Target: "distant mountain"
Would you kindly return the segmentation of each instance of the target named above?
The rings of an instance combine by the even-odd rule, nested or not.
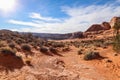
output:
[[[75,32],[73,33],[61,34],[57,34],[43,33],[32,33],[33,35],[44,39],[48,39],[57,40],[70,39],[79,38],[83,38],[84,36],[83,37],[83,32]]]
[[[2,30],[0,30],[1,35],[2,33],[10,35],[8,34],[15,34],[13,35],[20,33],[21,34],[25,34],[29,33],[33,35],[34,36],[44,39],[45,39],[49,40],[47,39],[56,40],[71,39],[78,38],[83,38],[84,36],[83,37],[83,32],[77,32],[64,34],[58,34],[44,33],[37,33],[23,32],[17,32],[4,29]]]

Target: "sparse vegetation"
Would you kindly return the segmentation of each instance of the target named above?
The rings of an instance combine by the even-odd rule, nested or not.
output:
[[[13,49],[14,47],[15,49],[15,45],[16,44],[12,43],[7,44],[9,45],[9,47]]]
[[[21,49],[25,51],[29,51],[30,53],[31,49],[30,45],[26,44],[23,44],[21,47]]]
[[[5,47],[6,46],[5,42],[1,41],[0,42],[0,47]]]
[[[113,29],[114,27],[114,34],[115,32],[114,36],[113,45],[113,50],[117,52],[118,53],[120,53],[120,31],[119,33],[120,27],[120,21],[117,21],[114,26]]]
[[[78,55],[84,54],[83,53],[83,49],[79,49],[81,50],[78,50]]]
[[[49,50],[45,47],[40,47],[40,51],[44,53],[47,53],[48,51]]]
[[[96,59],[101,57],[99,54],[99,52],[95,52],[92,51],[88,52],[84,55],[84,60],[89,60]]]
[[[120,26],[120,21],[118,19],[115,23],[113,28],[114,30],[115,35],[118,35],[119,34]]]
[[[50,52],[55,53],[57,53],[57,49],[56,49],[52,47],[49,48]]]
[[[65,46],[62,50],[63,52],[70,51],[70,47],[68,45],[66,48]]]
[[[118,66],[120,61],[119,58],[120,55],[117,53],[120,53],[120,38],[119,27],[115,25],[115,30],[114,41],[113,39],[113,35],[110,34],[113,33],[113,30],[108,30],[100,32],[99,31],[93,32],[89,32],[89,34],[84,35],[87,37],[80,39],[76,38],[74,39],[70,38],[66,40],[53,40],[45,39],[45,40],[38,37],[34,37],[31,33],[26,33],[8,32],[9,31],[3,32],[0,31],[0,73],[2,78],[0,79],[8,79],[5,77],[10,77],[10,79],[8,80],[14,79],[18,79],[19,77],[23,79],[33,79],[38,79],[45,80],[42,78],[46,78],[50,76],[53,76],[47,79],[50,80],[48,79],[54,80],[53,78],[56,77],[55,80],[59,78],[60,79],[71,80],[66,78],[60,78],[68,75],[65,74],[67,73],[70,75],[67,77],[75,77],[75,80],[80,78],[79,75],[79,70],[81,74],[86,72],[86,73],[90,72],[90,74],[94,73],[99,75],[98,76],[98,80],[101,76],[97,73],[100,70],[104,72],[106,71],[107,72],[103,74],[102,78],[111,77],[108,80],[111,78],[115,80],[119,80],[113,77],[115,77],[119,76],[119,71]],[[6,70],[8,69],[10,70],[8,76],[4,74],[5,69]],[[92,77],[88,75],[86,76],[84,77],[97,79],[97,77],[93,75]],[[56,75],[52,75],[51,72],[55,74],[60,74],[58,73],[62,71],[63,74],[59,76]],[[113,44],[113,48],[116,52],[113,51],[111,47]],[[110,73],[111,71],[113,75],[107,75]],[[96,67],[98,69],[96,73],[95,71]],[[90,60],[94,60],[93,61],[87,62],[85,62]],[[104,56],[102,58],[101,54],[102,55]],[[44,73],[45,73],[45,77],[44,77]],[[109,73],[106,75],[104,75],[107,73]],[[20,76],[17,74],[21,74]],[[44,35],[45,34],[41,35],[44,36]],[[74,35],[75,34],[71,35],[74,36]],[[72,71],[73,75],[71,73]],[[85,33],[87,32],[82,32]],[[78,71],[77,73],[75,72]],[[29,73],[31,74],[26,74]],[[26,76],[23,75],[25,74]],[[3,72],[3,76],[2,75]]]
[[[15,55],[16,53],[16,51],[11,49],[8,47],[3,47],[5,48],[0,48],[0,53],[2,53],[6,55],[8,54]]]
[[[113,50],[117,52],[118,53],[120,53],[120,34],[117,34],[114,38],[114,39],[113,43],[114,41],[113,46]]]
[[[52,45],[54,47],[65,47],[65,44],[62,42],[53,42]]]

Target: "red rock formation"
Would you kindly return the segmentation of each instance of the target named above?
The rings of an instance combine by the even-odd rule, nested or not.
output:
[[[120,23],[120,17],[113,17],[110,22],[111,27],[113,27],[116,22],[119,21]]]
[[[86,32],[96,31],[103,30],[105,29],[99,24],[93,24],[91,27],[86,30]]]
[[[72,34],[70,38],[70,39],[79,38],[84,38],[83,32],[73,32],[75,33],[70,33]]]
[[[103,26],[105,30],[107,30],[111,29],[111,27],[109,23],[107,22],[103,22],[101,25]]]
[[[108,30],[111,29],[111,25],[107,22],[103,22],[102,24],[94,24],[89,28],[85,31],[87,32],[96,31],[104,30]]]

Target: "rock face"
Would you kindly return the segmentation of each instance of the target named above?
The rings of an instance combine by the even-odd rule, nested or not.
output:
[[[107,30],[111,29],[111,27],[109,23],[108,22],[104,22],[101,24],[105,30]]]
[[[89,28],[88,28],[86,32],[96,31],[103,30],[104,30],[104,26],[103,28],[100,24],[94,24]]]
[[[112,28],[111,27],[109,23],[108,22],[104,22],[101,24],[94,24],[89,28],[85,31],[87,32],[96,31],[104,30],[108,30]]]
[[[113,27],[116,22],[119,21],[120,23],[120,17],[113,17],[110,22],[111,27]]]
[[[75,32],[73,33],[72,34],[70,38],[72,39],[77,38],[83,38],[84,36],[82,32]]]

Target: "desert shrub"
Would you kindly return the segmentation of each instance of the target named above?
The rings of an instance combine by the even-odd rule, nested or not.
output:
[[[31,49],[30,45],[26,44],[23,44],[21,47],[22,50],[27,51],[31,51]]]
[[[104,41],[104,43],[106,46],[113,45],[113,37],[112,37],[110,38],[109,38]]]
[[[15,44],[13,43],[9,43],[8,46],[13,49],[14,47],[15,49]]]
[[[96,59],[101,57],[99,54],[99,52],[95,52],[92,51],[88,52],[84,55],[84,60],[89,60]]]
[[[81,47],[80,46],[80,44],[81,43],[78,42],[74,43],[74,46],[77,48]]]
[[[49,46],[52,45],[53,42],[52,41],[48,41],[47,43]]]
[[[67,52],[65,51],[70,51],[70,48],[69,47],[65,47],[61,50],[63,51]]]
[[[20,45],[21,43],[25,43],[25,40],[24,40],[20,38],[18,38],[18,40],[17,38],[15,42]]]
[[[78,50],[78,55],[84,54],[83,53],[83,49],[79,49],[81,50]]]
[[[74,41],[72,44],[77,48],[79,48],[81,44],[77,41]]]
[[[120,33],[118,36],[117,34],[114,38],[113,43],[113,50],[117,52],[118,53],[120,53]]]
[[[60,42],[53,42],[52,45],[54,47],[64,47],[66,45],[64,43]]]
[[[81,46],[78,44],[74,44],[75,47],[78,48]]]
[[[5,47],[0,49],[0,53],[2,53],[6,55],[8,54],[15,55],[16,51],[9,48],[9,47]]]
[[[102,45],[102,43],[100,42],[94,42],[94,46],[99,47],[103,46]]]
[[[104,49],[108,48],[107,47],[106,43],[105,45],[104,43],[101,47]]]
[[[32,42],[29,44],[33,46],[33,48],[37,49],[37,45],[38,47],[37,43]]]
[[[48,52],[48,49],[45,47],[40,47],[40,51],[44,53]]]
[[[51,47],[48,49],[53,53],[57,53],[57,50],[55,48]]]
[[[118,53],[120,53],[120,31],[119,33],[120,29],[120,21],[118,20],[117,20],[113,27],[114,29],[115,37],[114,35],[113,46],[113,50],[117,52]]]
[[[7,39],[7,43],[11,43],[12,41],[12,39]]]
[[[104,44],[104,40],[102,39],[98,40],[93,40],[92,42],[94,46],[98,47],[102,47]]]
[[[1,41],[0,42],[0,47],[5,47],[6,46],[5,42]]]

